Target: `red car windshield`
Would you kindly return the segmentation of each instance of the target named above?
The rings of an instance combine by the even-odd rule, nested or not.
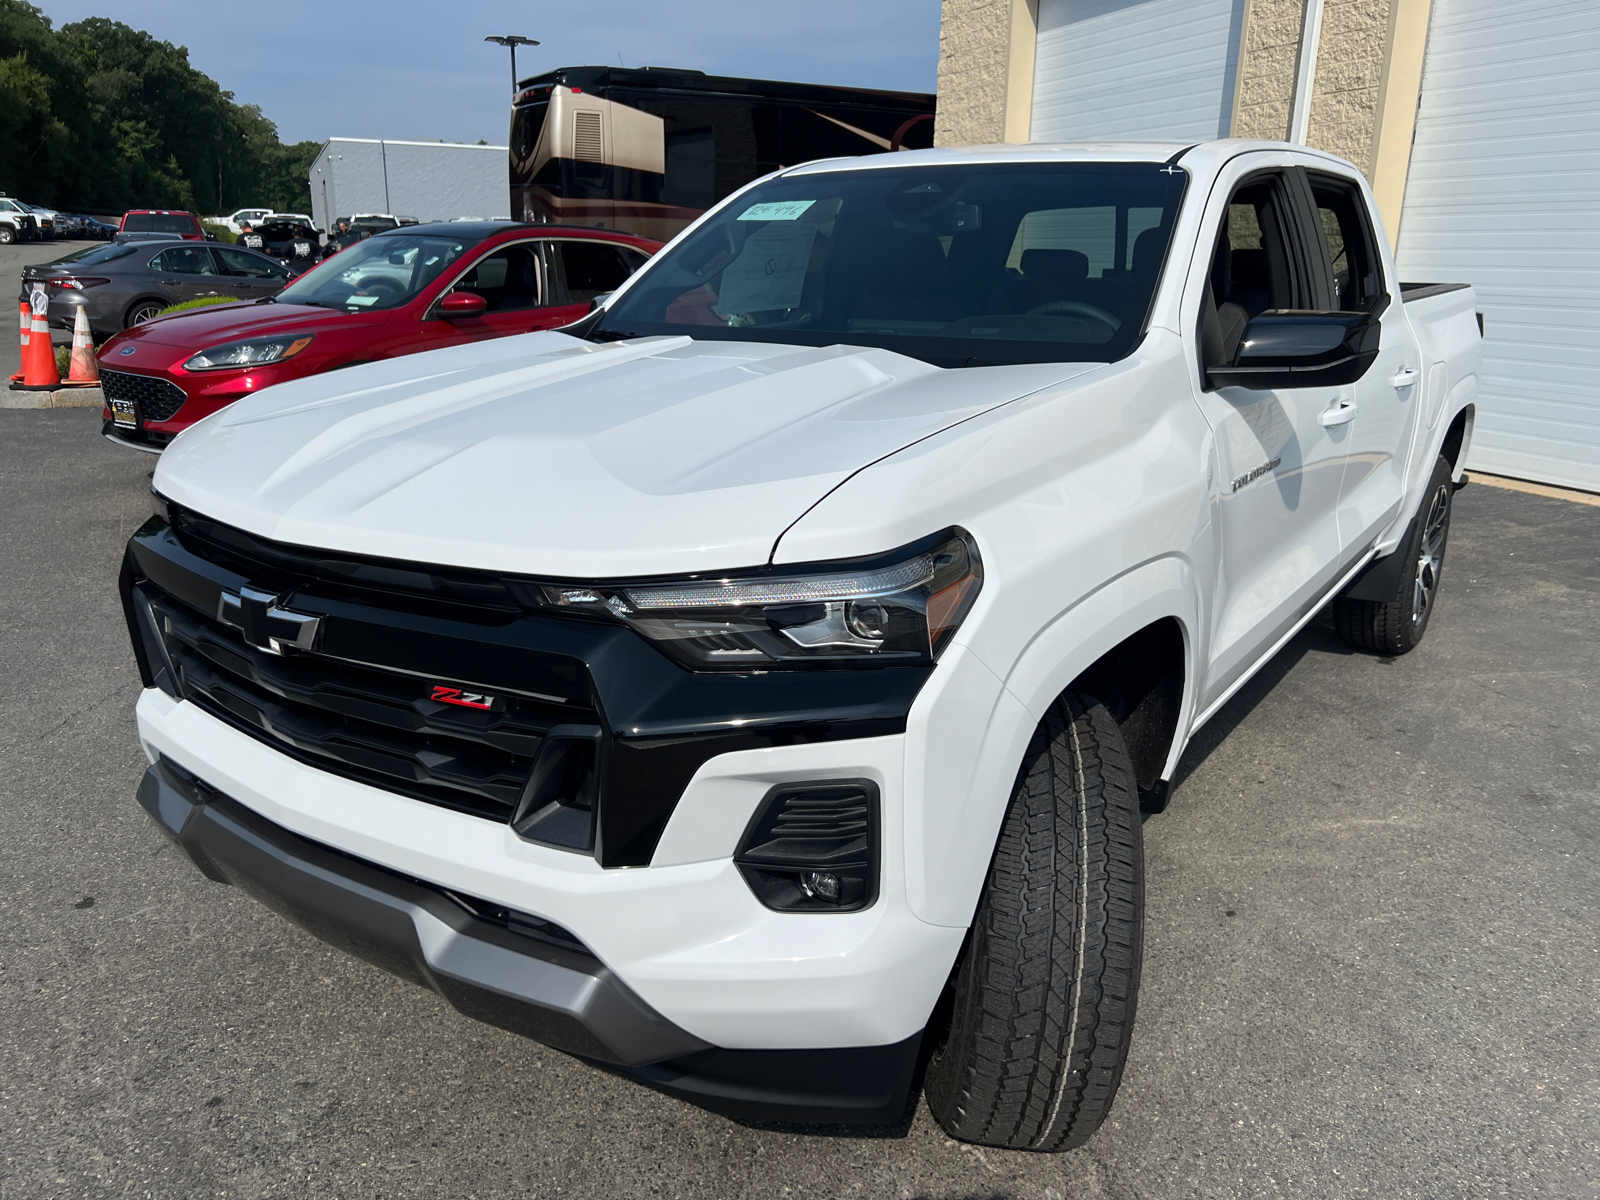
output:
[[[123,226],[123,232],[183,234],[192,234],[198,231],[193,217],[183,214],[133,213],[125,216]]]
[[[276,297],[277,303],[310,305],[352,311],[392,309],[408,303],[477,243],[440,236],[385,235],[368,239],[351,246],[300,277]]]

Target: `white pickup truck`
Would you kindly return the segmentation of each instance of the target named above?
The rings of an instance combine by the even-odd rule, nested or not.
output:
[[[1159,809],[1188,740],[1290,638],[1330,602],[1348,642],[1390,656],[1416,646],[1435,607],[1453,495],[1472,432],[1481,332],[1468,286],[1400,283],[1366,181],[1344,160],[1285,144],[1227,141],[1196,145],[994,146],[813,163],[762,179],[705,215],[578,326],[415,355],[283,384],[220,411],[175,439],[154,474],[155,514],[130,541],[121,584],[142,678],[143,804],[210,878],[243,887],[321,937],[439,992],[462,1010],[720,1112],[802,1122],[900,1121],[921,1078],[932,1115],[952,1136],[994,1146],[1060,1151],[1083,1143],[1108,1113],[1128,1055],[1140,975],[1143,908],[1142,816]]]

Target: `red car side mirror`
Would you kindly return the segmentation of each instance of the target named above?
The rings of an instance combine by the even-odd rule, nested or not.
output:
[[[487,309],[487,302],[483,296],[474,292],[452,292],[443,297],[438,306],[438,313],[441,318],[452,319],[482,315]]]

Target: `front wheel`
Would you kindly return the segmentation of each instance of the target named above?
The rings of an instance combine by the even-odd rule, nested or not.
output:
[[[1034,734],[1016,784],[967,946],[952,980],[949,1032],[930,1060],[925,1081],[929,1108],[950,1136],[988,1146],[1054,1152],[1081,1146],[1108,1116],[1128,1055],[1140,976],[1143,920],[1143,853],[1138,791],[1131,763],[1118,727],[1100,703],[1068,692],[1058,700]]]
[[[1403,655],[1416,647],[1424,636],[1437,601],[1450,522],[1454,489],[1451,463],[1441,456],[1436,462],[1415,521],[1406,540],[1394,553],[1404,555],[1396,593],[1392,599],[1370,600],[1342,597],[1336,602],[1335,617],[1339,636],[1350,646],[1390,656]]]

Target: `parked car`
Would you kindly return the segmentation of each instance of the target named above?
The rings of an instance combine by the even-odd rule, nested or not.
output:
[[[316,230],[306,221],[293,220],[274,216],[261,221],[240,237],[239,244],[259,251],[286,263],[292,258],[314,262],[320,247],[320,241]]]
[[[104,340],[122,330],[148,321],[164,308],[188,300],[220,296],[252,301],[276,295],[290,279],[290,272],[276,260],[241,247],[189,242],[169,234],[159,241],[121,241],[79,249],[49,263],[26,266],[22,273],[22,298],[26,298],[35,284],[43,284],[49,298],[49,323],[54,328],[74,329],[78,309],[85,310],[95,340]]]
[[[159,452],[180,431],[239,398],[290,379],[434,348],[564,325],[587,313],[595,296],[615,289],[660,246],[648,239],[591,228],[486,224],[478,226],[423,225],[383,232],[354,245],[296,279],[271,304],[251,308],[219,307],[128,329],[99,351],[100,372],[108,404],[103,414],[105,435],[120,443]]]
[[[209,218],[208,222],[225,226],[231,232],[236,235],[241,234],[243,224],[253,224],[267,216],[272,210],[268,208],[244,208],[238,210],[226,217]]]
[[[106,224],[90,216],[83,216],[84,236],[93,240],[108,241],[112,239],[118,231],[116,226]]]
[[[306,214],[283,212],[270,212],[262,220],[267,221],[286,221],[300,224],[310,227],[314,227],[314,221],[312,217]]]
[[[191,213],[174,210],[129,210],[122,219],[120,230],[126,233],[152,233],[176,236],[188,240],[204,241],[206,236],[199,218]]]
[[[34,217],[39,227],[41,236],[48,238],[64,236],[65,231],[62,227],[61,214],[56,210],[23,202],[22,206],[28,210]]]
[[[1196,145],[982,146],[813,163],[781,171],[726,199],[586,319],[564,330],[440,350],[279,385],[179,437],[154,471],[155,515],[130,541],[121,584],[144,687],[136,712],[149,766],[138,799],[211,879],[238,883],[314,933],[438,991],[466,1011],[720,1112],[774,1121],[897,1122],[916,1078],[947,1135],[991,1146],[1051,1151],[1081,1145],[1107,1116],[1124,1068],[1139,994],[1144,897],[1142,812],[1159,811],[1189,739],[1325,605],[1350,646],[1394,659],[1418,644],[1434,615],[1456,481],[1464,478],[1482,350],[1470,286],[1401,284],[1368,183],[1351,163],[1298,145],[1225,141]],[[1372,688],[1405,689],[1410,671],[1372,672]],[[124,335],[140,351],[173,321]]]
[[[21,202],[0,193],[0,244],[10,244],[17,242],[31,241],[40,237],[39,226],[34,216]]]

